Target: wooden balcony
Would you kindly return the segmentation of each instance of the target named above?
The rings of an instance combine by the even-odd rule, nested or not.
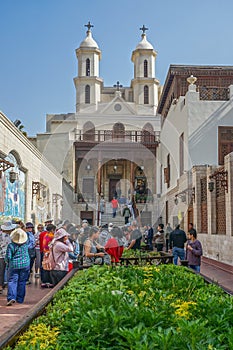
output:
[[[80,129],[80,132],[76,134],[76,143],[82,142],[86,142],[90,143],[97,144],[103,142],[107,142],[120,143],[124,142],[129,143],[131,142],[140,143],[144,145],[157,145],[159,142],[159,138],[160,134],[158,130],[158,132],[151,132],[143,130],[141,131],[127,131],[116,133],[112,130],[99,130],[94,132],[90,131],[83,133]]]

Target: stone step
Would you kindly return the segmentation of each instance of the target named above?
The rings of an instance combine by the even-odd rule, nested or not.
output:
[[[110,223],[110,222],[117,226],[123,226],[125,222],[124,217],[120,216],[122,215],[117,214],[115,218],[112,217],[112,213],[105,213],[101,215],[101,225],[104,225]]]

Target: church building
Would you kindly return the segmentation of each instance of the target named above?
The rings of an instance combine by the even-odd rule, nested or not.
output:
[[[134,74],[129,87],[124,87],[118,81],[111,87],[104,87],[104,81],[99,75],[99,68],[101,57],[101,50],[92,36],[92,26],[90,22],[86,25],[87,29],[86,36],[77,49],[78,71],[74,81],[76,92],[76,111],[72,113],[47,115],[47,122],[46,133],[37,135],[36,145],[45,156],[60,172],[64,178],[63,194],[64,198],[63,213],[66,218],[79,222],[85,218],[92,224],[104,223],[100,213],[100,197],[108,203],[115,197],[122,197],[129,201],[133,201],[141,215],[142,224],[151,224],[156,222],[159,214],[156,210],[156,197],[157,149],[159,142],[160,126],[160,117],[156,113],[161,92],[161,87],[156,77],[155,64],[157,54],[152,45],[147,39],[146,32],[147,28],[143,25],[141,39],[132,54],[131,59],[134,66]]]

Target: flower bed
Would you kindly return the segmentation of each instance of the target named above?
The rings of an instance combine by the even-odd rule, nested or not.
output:
[[[69,282],[65,288],[57,293],[53,301],[47,308],[46,314],[37,318],[19,340],[15,349],[42,349],[51,350],[72,349],[99,350],[109,349],[116,350],[127,349],[134,350],[175,349],[210,350],[233,349],[233,299],[216,286],[208,284],[198,275],[191,273],[188,268],[172,265],[132,267],[125,268],[119,267],[95,267],[78,272]]]

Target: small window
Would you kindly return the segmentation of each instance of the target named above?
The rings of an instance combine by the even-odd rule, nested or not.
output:
[[[144,88],[144,104],[149,104],[149,89],[147,85],[145,85]]]
[[[170,154],[168,154],[167,157],[167,166],[168,167],[164,168],[164,182],[167,183],[167,188],[171,187],[170,186]]]
[[[180,136],[179,141],[179,157],[180,159],[179,158],[180,164],[180,177],[184,172],[184,134],[183,132]]]
[[[87,85],[85,87],[85,104],[90,104],[90,87],[91,86]]]
[[[144,60],[144,77],[148,77],[148,61],[146,60]]]
[[[86,60],[86,76],[90,76],[90,60],[88,57]]]

